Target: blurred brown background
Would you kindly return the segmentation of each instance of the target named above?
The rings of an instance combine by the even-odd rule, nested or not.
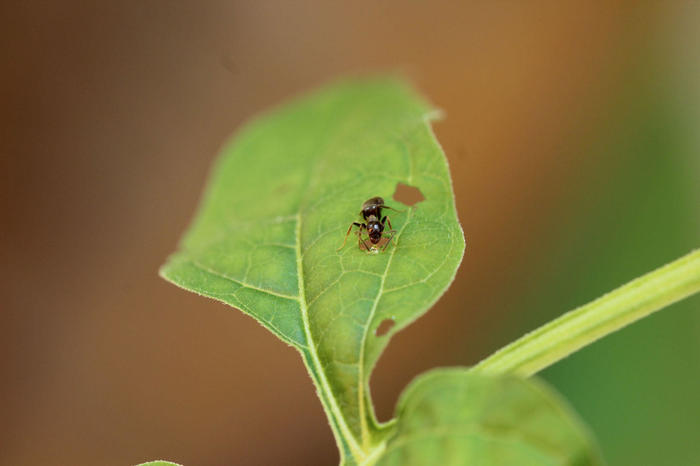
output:
[[[243,120],[289,96],[349,72],[402,71],[448,116],[435,127],[452,167],[460,217],[467,237],[467,254],[453,287],[429,314],[396,338],[374,372],[373,391],[381,418],[389,418],[400,390],[419,372],[438,365],[468,365],[531,328],[697,246],[700,205],[697,121],[700,7],[680,2],[641,6],[615,2],[490,3],[394,1],[354,2],[252,2],[195,1],[85,2],[2,2],[0,93],[1,312],[0,463],[4,465],[126,465],[160,457],[191,465],[326,465],[338,462],[332,435],[298,355],[245,315],[167,284],[155,273],[192,217],[210,165],[220,145]],[[609,338],[545,373],[595,429],[611,464],[697,464],[700,405],[699,301],[695,298]]]

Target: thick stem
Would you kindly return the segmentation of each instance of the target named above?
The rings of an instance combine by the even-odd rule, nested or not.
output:
[[[700,250],[695,250],[687,255],[634,280],[599,298],[562,316],[527,334],[488,357],[475,366],[473,370],[496,373],[513,372],[525,376],[532,375],[596,340],[673,303],[700,291]]]

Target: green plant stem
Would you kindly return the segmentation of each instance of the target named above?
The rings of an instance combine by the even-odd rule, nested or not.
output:
[[[472,370],[496,373],[512,372],[525,376],[532,375],[596,340],[673,303],[700,291],[700,250],[695,250],[679,259],[638,278],[587,304],[569,312],[537,329],[527,334],[488,357],[475,366]]]

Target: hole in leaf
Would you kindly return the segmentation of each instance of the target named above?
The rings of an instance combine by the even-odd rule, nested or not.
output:
[[[384,319],[380,324],[375,331],[375,335],[378,336],[383,336],[387,334],[390,329],[394,326],[395,322],[393,319]]]
[[[393,199],[400,202],[405,205],[412,206],[426,199],[418,188],[401,183],[398,183],[395,191],[393,195]]]

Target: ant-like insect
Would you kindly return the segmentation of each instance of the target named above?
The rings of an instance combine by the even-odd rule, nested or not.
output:
[[[370,241],[374,246],[379,243],[384,234],[385,224],[388,223],[389,229],[386,233],[390,233],[389,239],[381,250],[384,251],[393,238],[396,232],[393,228],[390,221],[387,216],[382,216],[382,209],[389,209],[398,212],[403,212],[385,205],[382,197],[373,197],[363,203],[362,209],[359,214],[362,216],[365,222],[353,222],[348,229],[342,246],[337,250],[341,250],[345,245],[348,237],[353,227],[360,227],[357,231],[358,239],[358,246],[361,250],[363,244],[368,252],[375,248],[368,246],[362,235],[363,230],[366,230]]]

